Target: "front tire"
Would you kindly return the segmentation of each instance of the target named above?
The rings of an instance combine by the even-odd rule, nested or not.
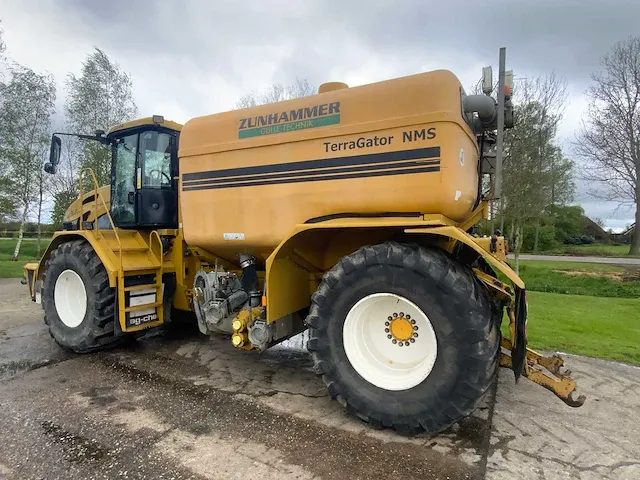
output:
[[[491,307],[486,289],[477,280],[470,270],[439,249],[387,242],[379,245],[364,247],[342,258],[336,266],[327,272],[313,297],[307,323],[311,331],[308,349],[312,352],[315,372],[322,377],[331,397],[337,400],[351,413],[379,428],[390,427],[405,433],[438,433],[472,413],[494,380],[497,369],[499,330],[492,320]]]
[[[110,287],[107,273],[101,261],[89,243],[83,240],[75,240],[61,245],[52,252],[45,265],[44,284],[42,301],[45,314],[45,322],[48,326],[50,334],[59,345],[78,353],[87,353],[117,345],[122,341],[124,336],[115,331],[115,321],[116,298],[115,289]]]

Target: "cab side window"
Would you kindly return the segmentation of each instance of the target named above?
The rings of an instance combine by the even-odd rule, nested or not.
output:
[[[142,187],[161,188],[172,188],[171,169],[171,152],[172,148],[171,135],[155,131],[148,131],[140,134],[140,149],[142,168]]]

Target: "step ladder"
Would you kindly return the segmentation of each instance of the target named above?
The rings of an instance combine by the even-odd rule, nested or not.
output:
[[[93,185],[93,212],[98,213],[98,203],[105,211],[111,228],[100,228],[98,221],[86,222],[90,224],[87,228],[84,221],[79,221],[79,230],[86,228],[93,230],[95,235],[107,243],[106,254],[118,268],[117,283],[117,300],[119,327],[124,332],[132,332],[160,325],[164,323],[163,308],[163,263],[164,255],[162,242],[159,233],[155,230],[149,232],[148,239],[144,238],[140,232],[135,230],[117,230],[111,216],[109,206],[100,190],[95,172],[90,168],[81,169],[79,176],[80,198],[84,198],[84,177],[88,175],[89,183]],[[127,285],[127,280],[143,275],[153,276],[152,282],[131,285]]]
[[[105,237],[116,259],[116,263],[119,267],[117,284],[118,317],[120,328],[123,332],[133,332],[164,324],[164,309],[163,258],[164,254],[161,240],[157,231],[153,230],[149,234],[148,239],[143,238],[139,231],[120,232],[119,238],[111,242],[108,233]]]

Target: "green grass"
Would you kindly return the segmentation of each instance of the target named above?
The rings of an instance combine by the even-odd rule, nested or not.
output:
[[[640,298],[640,268],[611,265],[553,261],[520,261],[520,275],[529,291],[549,292],[556,293],[605,297],[632,298]]]
[[[607,257],[618,257],[622,258],[629,257],[628,252],[629,254],[630,245],[615,244],[608,244],[592,243],[594,244],[576,245],[560,245],[548,250],[536,252],[539,254],[546,255],[561,255],[584,256]],[[639,258],[640,254],[636,256],[632,256],[632,258]],[[525,252],[529,254],[534,252]]]
[[[630,246],[628,245],[602,244],[593,243],[595,244],[579,245],[569,245],[565,246],[564,250],[567,254],[576,255],[598,256],[627,257],[629,252]]]
[[[579,262],[559,260],[519,260],[520,268],[524,266],[528,267],[541,268],[555,270],[581,270],[581,269],[594,272],[623,272],[626,270],[625,266],[612,264],[589,263],[585,262]]]
[[[23,239],[19,256],[17,261],[12,261],[13,253],[18,239],[12,239],[0,238],[0,278],[19,278],[23,276],[23,265],[28,262],[37,261],[36,253],[37,245],[37,240],[30,238]],[[41,250],[45,249],[49,241],[48,237],[41,240]]]
[[[530,348],[542,350],[560,351],[606,359],[636,363],[640,362],[640,298],[630,299],[596,297],[536,292],[529,292],[529,320],[528,327]]]

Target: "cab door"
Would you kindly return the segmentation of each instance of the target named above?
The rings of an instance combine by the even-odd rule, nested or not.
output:
[[[175,132],[171,132],[155,130],[140,131],[139,145],[138,166],[136,174],[137,191],[136,196],[136,206],[137,226],[143,228],[177,228],[178,224],[177,176],[177,136]]]
[[[115,225],[120,228],[178,228],[178,198],[177,179],[178,175],[177,152],[178,132],[160,127],[148,128],[132,129],[114,138],[111,190],[111,214]]]

